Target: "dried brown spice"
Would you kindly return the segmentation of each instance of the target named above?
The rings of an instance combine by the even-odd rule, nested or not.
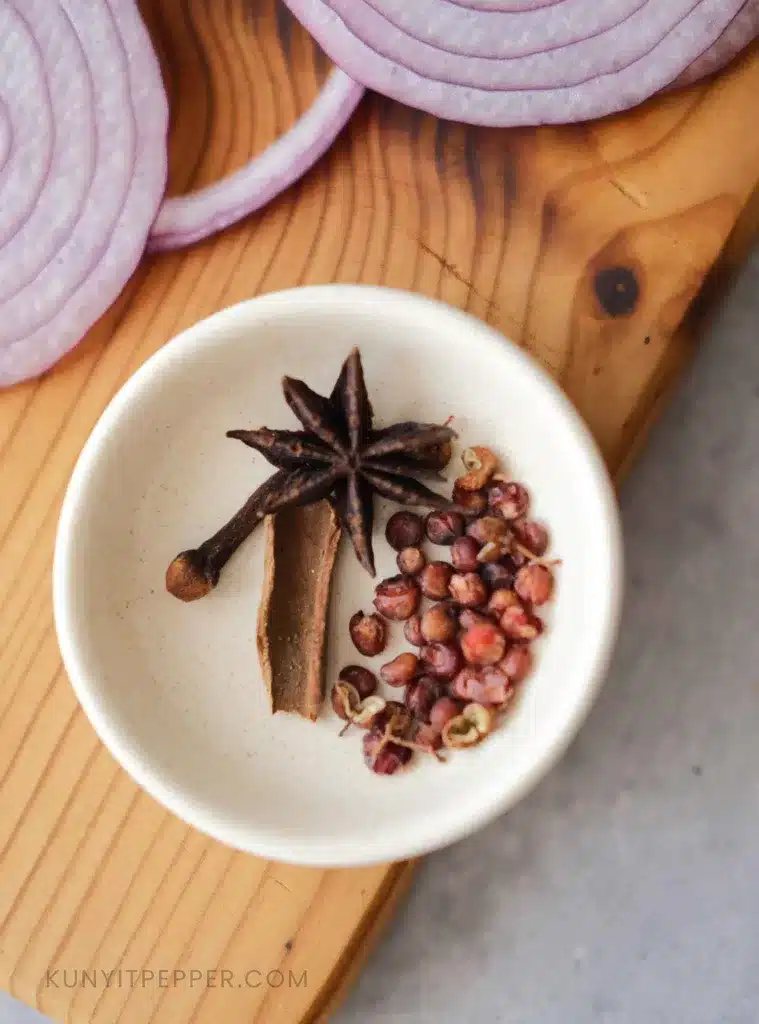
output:
[[[277,469],[288,471],[288,478],[276,492],[265,499],[265,512],[273,512],[290,504],[301,505],[328,496],[352,542],[360,564],[373,576],[375,571],[372,541],[374,493],[404,506],[449,509],[454,502],[424,485],[411,474],[437,470],[444,455],[440,454],[455,435],[451,427],[407,421],[378,430],[373,429],[373,412],[366,388],[359,350],[354,348],[346,360],[329,399],[318,394],[302,381],[285,376],[282,387],[285,400],[305,431],[233,430],[227,436],[241,440],[264,455]]]
[[[424,521],[428,540],[451,546],[450,561],[432,561],[413,577],[396,577],[378,584],[376,606],[389,618],[404,619],[404,638],[420,651],[402,653],[379,670],[384,683],[405,688],[405,708],[390,700],[382,712],[368,716],[373,734],[365,739],[366,761],[377,774],[390,774],[402,768],[413,750],[443,759],[440,748],[463,749],[481,743],[498,725],[533,666],[531,643],[543,630],[543,623],[534,611],[553,597],[553,567],[561,562],[542,558],[549,544],[548,529],[537,521],[515,516],[528,510],[531,498],[525,486],[499,473],[497,461],[490,448],[468,448],[462,457],[469,474],[454,483],[455,510],[431,512]],[[402,571],[417,572],[424,558],[419,547],[402,547],[407,539],[417,540],[420,517],[400,512],[392,518],[386,537],[391,547],[401,548],[398,564]],[[338,692],[337,714],[344,719],[354,714],[348,698]],[[440,599],[441,603],[419,610],[419,589],[424,597]],[[359,693],[354,690],[349,699],[358,707]]]
[[[366,388],[359,350],[355,348],[345,361],[330,397],[319,395],[302,381],[284,376],[282,384],[284,398],[304,429],[300,430],[228,430],[227,435],[259,451],[278,471],[257,490],[225,527],[198,548],[184,551],[174,559],[166,573],[167,591],[185,601],[197,600],[215,587],[226,562],[266,516],[288,507],[309,505],[328,498],[352,542],[358,561],[373,577],[375,573],[372,540],[374,494],[406,506],[440,509],[454,508],[454,502],[422,484],[415,476],[437,475],[451,458],[451,440],[457,435],[449,426],[407,421],[377,430],[373,426],[373,412]]]
[[[262,672],[270,694],[272,711],[295,712],[314,721],[317,717],[324,695],[325,684],[324,671],[327,620],[331,580],[341,533],[340,525],[330,505],[324,501],[313,505],[285,509],[266,519],[265,577],[258,617],[257,640]]]
[[[443,744],[447,747],[457,749],[474,746],[481,742],[493,729],[494,719],[492,710],[477,703],[470,703],[464,709],[461,715],[448,721],[444,727],[442,733]]]
[[[488,448],[481,446],[475,446],[466,449],[462,454],[462,462],[468,471],[466,475],[458,478],[456,482],[457,486],[463,490],[473,492],[482,490],[492,477],[498,467],[498,460],[496,455]]]
[[[166,572],[166,589],[179,599],[188,602],[196,600],[206,595],[217,585],[221,571],[240,545],[264,518],[263,505],[268,495],[280,486],[285,476],[284,472],[275,474],[253,493],[238,512],[210,538],[197,548],[183,551],[173,559]]]

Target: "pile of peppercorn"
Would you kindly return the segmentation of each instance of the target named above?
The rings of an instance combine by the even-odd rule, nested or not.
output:
[[[487,447],[468,448],[461,457],[467,472],[454,482],[453,499],[459,511],[433,511],[424,519],[409,511],[398,511],[387,521],[386,540],[397,552],[399,575],[380,581],[375,590],[374,613],[355,612],[349,623],[350,636],[359,653],[371,658],[382,653],[387,643],[389,621],[404,621],[404,637],[417,650],[402,653],[379,669],[379,678],[390,687],[404,688],[404,701],[386,700],[377,694],[378,677],[366,667],[351,665],[342,670],[332,692],[332,706],[345,723],[367,729],[363,743],[366,764],[377,774],[392,774],[409,762],[415,750],[441,757],[441,750],[475,746],[495,729],[533,665],[531,644],[544,629],[536,609],[550,601],[554,590],[553,563],[544,558],[549,541],[547,528],[529,517],[530,496],[525,486],[500,474],[497,458]],[[422,547],[425,537],[431,544],[450,548],[450,560],[428,560]]]

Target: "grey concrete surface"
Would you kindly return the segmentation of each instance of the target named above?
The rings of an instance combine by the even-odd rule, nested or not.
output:
[[[623,627],[614,666],[597,705],[565,759],[520,806],[481,833],[425,861],[413,889],[334,1024],[382,1021],[439,1024],[757,1024],[759,1018],[759,253],[748,266],[622,495],[629,576]],[[0,1024],[30,1024],[40,1018],[0,998]]]

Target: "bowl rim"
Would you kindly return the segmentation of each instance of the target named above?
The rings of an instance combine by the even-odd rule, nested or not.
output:
[[[54,623],[63,664],[76,697],[98,738],[133,781],[166,809],[202,833],[234,849],[284,863],[318,867],[356,867],[415,858],[447,846],[475,832],[518,804],[559,763],[586,719],[605,680],[617,641],[624,594],[624,546],[619,508],[612,480],[594,436],[564,391],[536,359],[498,329],[456,306],[412,292],[378,285],[326,284],[291,288],[256,296],[225,308],[184,329],[151,355],[122,385],[103,410],[77,458],[64,495],[55,536],[52,579]],[[262,836],[247,823],[231,823],[198,804],[186,791],[154,770],[124,734],[99,693],[97,679],[91,679],[75,640],[73,602],[69,600],[74,560],[72,542],[79,503],[85,497],[90,477],[96,470],[101,447],[134,398],[172,362],[212,343],[215,329],[223,330],[251,312],[255,322],[297,306],[328,309],[344,300],[418,307],[459,320],[463,330],[478,331],[483,338],[509,345],[512,357],[547,390],[591,471],[604,514],[598,523],[608,563],[607,598],[585,688],[560,728],[515,784],[505,789],[441,833],[433,831],[414,843],[404,842],[404,836],[379,844],[365,836],[360,841],[343,839],[310,847],[307,837]]]

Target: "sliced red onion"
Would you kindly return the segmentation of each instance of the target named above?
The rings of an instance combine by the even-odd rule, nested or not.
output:
[[[600,28],[598,16],[591,35],[577,34],[582,19],[562,22],[554,27],[562,30],[541,34],[539,47],[535,46],[535,30],[525,29],[495,45],[489,41],[493,33],[467,34],[470,25],[459,26],[455,51],[448,52],[411,37],[389,23],[372,5],[372,0],[330,0],[331,6],[350,30],[361,37],[377,53],[401,62],[407,70],[437,81],[490,91],[561,88],[581,85],[592,79],[623,71],[648,55],[661,40],[680,25],[692,9],[693,0],[669,0],[652,11],[645,0],[625,0],[633,9],[621,22]],[[483,48],[482,56],[462,55],[460,47],[467,38]],[[441,0],[421,0],[429,9]],[[537,18],[534,14],[526,17],[533,26]],[[469,21],[476,21],[477,17],[469,13]],[[559,41],[566,33],[567,43]],[[606,5],[600,8],[609,16]]]
[[[640,23],[627,24],[634,14],[643,11],[646,15],[643,27],[649,33],[663,32],[665,26],[675,24],[693,5],[693,0],[668,0],[652,9],[649,0],[605,0],[595,3],[564,0],[547,11],[545,7],[506,10],[494,8],[468,9],[444,0],[418,0],[412,5],[402,0],[362,0],[358,3],[339,3],[329,0],[329,4],[352,31],[357,31],[371,10],[382,19],[373,23],[376,30],[383,27],[386,33],[396,30],[412,43],[423,43],[436,48],[441,58],[456,54],[464,57],[506,59],[533,54],[540,54],[584,40],[589,41],[610,30],[621,28],[634,34],[641,30]]]
[[[190,195],[161,202],[166,180],[167,106],[158,64],[134,0],[0,0],[0,46],[4,76],[0,84],[0,377],[0,387],[40,374],[70,349],[113,302],[136,267],[146,243],[156,251],[183,246],[213,234],[258,209],[301,177],[326,151],[352,115],[366,85],[411,105],[449,119],[488,125],[559,123],[594,118],[632,106],[665,87],[689,83],[726,65],[759,31],[759,0],[435,0],[285,0],[338,66],[310,109],[284,136],[234,175]]]
[[[675,84],[679,86],[689,85],[717,72],[731,62],[759,33],[759,0],[748,0],[713,45],[691,64],[677,80]]]
[[[152,231],[149,243],[150,250],[165,250],[187,245],[222,229],[260,208],[302,176],[327,150],[348,121],[363,95],[363,87],[336,68],[331,73],[322,91],[309,109],[292,128],[244,167],[222,180],[188,195],[169,199],[164,202]]]
[[[333,72],[315,103],[292,129],[239,172],[192,195],[162,202],[166,180],[168,113],[165,93],[154,51],[134,0],[0,0],[0,41],[3,75],[0,84],[0,357],[0,388],[41,374],[68,352],[115,300],[137,266],[152,226],[151,249],[181,247],[217,231],[259,208],[301,176],[329,147],[359,102],[364,88],[339,70]]]
[[[0,91],[0,387],[40,374],[73,347],[120,293],[138,263],[165,189],[168,111],[158,63],[134,0],[5,0],[0,6],[0,43],[3,72]]]
[[[571,0],[449,0],[453,4],[470,9],[489,11],[518,12],[543,8],[569,2]]]
[[[519,0],[517,4],[429,0],[285,0],[335,63],[361,83],[400,101],[442,117],[465,122],[498,126],[572,122],[594,118],[631,107],[678,79],[692,63],[713,46],[744,5],[743,0],[560,0],[549,4]]]

